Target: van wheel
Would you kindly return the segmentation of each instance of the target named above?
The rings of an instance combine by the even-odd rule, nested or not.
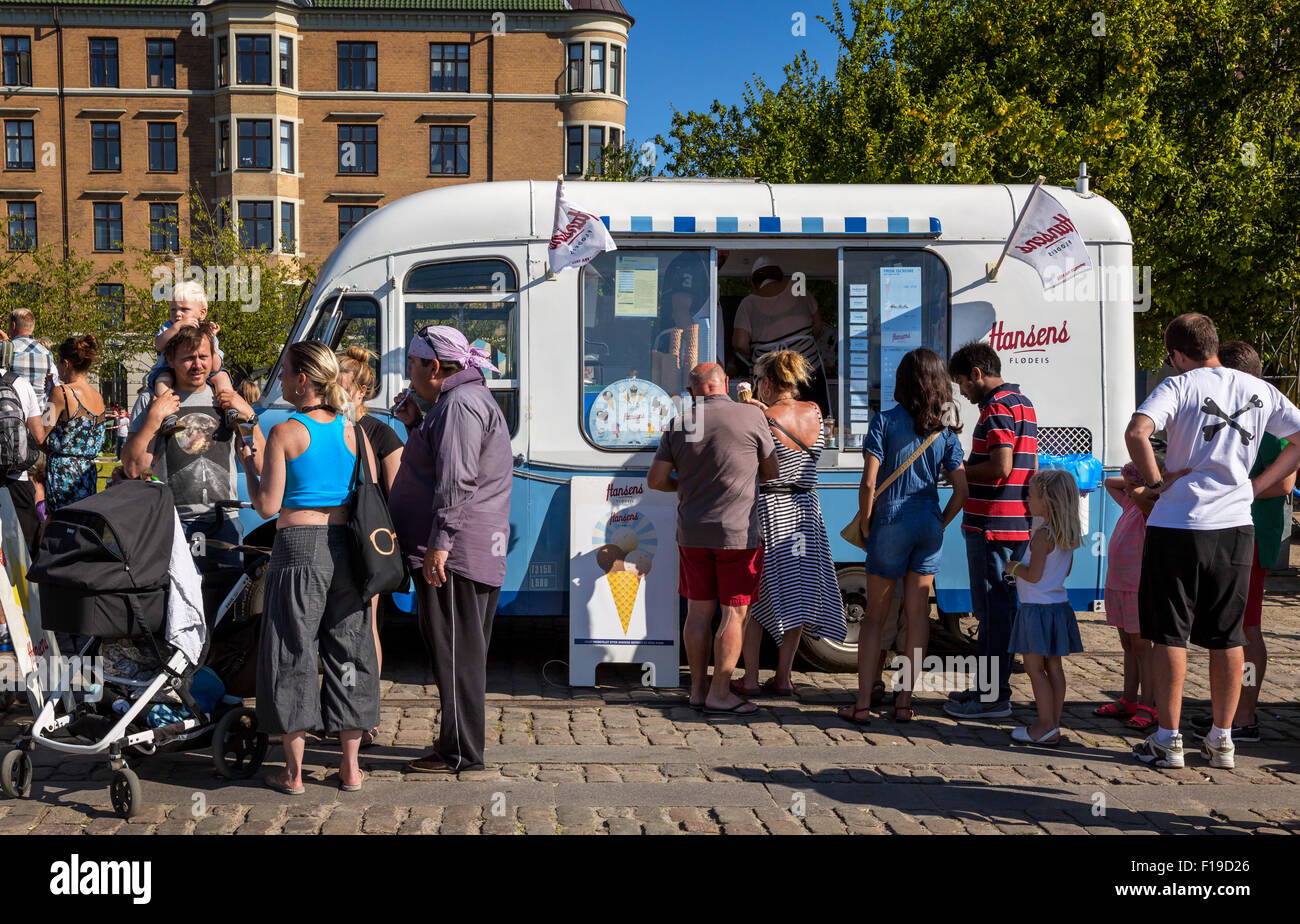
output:
[[[847,634],[844,642],[813,638],[805,634],[800,642],[799,653],[815,670],[832,673],[857,671],[858,631],[866,611],[866,573],[864,564],[837,565],[837,578],[843,603],[847,626]]]

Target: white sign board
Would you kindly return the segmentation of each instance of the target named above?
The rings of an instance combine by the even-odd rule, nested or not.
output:
[[[580,476],[570,481],[570,685],[595,686],[595,666],[601,663],[638,663],[648,666],[643,676],[648,686],[671,687],[679,686],[679,599],[677,591],[678,557],[675,541],[676,494],[649,490],[641,477]]]

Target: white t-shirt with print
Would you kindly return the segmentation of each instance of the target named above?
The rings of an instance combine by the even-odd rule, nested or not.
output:
[[[24,418],[42,417],[41,405],[32,386],[27,378],[20,373],[13,382],[13,387],[20,401]],[[24,481],[29,481],[28,471],[24,471],[11,480]],[[2,370],[0,374],[4,374],[10,370]],[[29,431],[28,440],[32,439]]]
[[[1136,411],[1152,419],[1157,430],[1167,429],[1166,469],[1171,473],[1182,469],[1192,470],[1163,491],[1148,521],[1148,526],[1198,530],[1213,530],[1252,525],[1253,490],[1249,475],[1265,431],[1282,439],[1300,432],[1300,411],[1273,386],[1246,373],[1224,367],[1203,367],[1163,380]]]

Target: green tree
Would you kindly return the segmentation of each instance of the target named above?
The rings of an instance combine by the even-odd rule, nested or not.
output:
[[[657,152],[652,142],[640,146],[634,139],[628,139],[623,146],[606,145],[602,147],[597,168],[587,178],[592,180],[613,181],[633,181],[653,176],[657,162]]]
[[[804,54],[786,66],[783,84],[773,90],[759,78],[744,88],[740,105],[713,104],[707,112],[674,112],[669,137],[657,139],[670,156],[666,172],[675,175],[751,176],[780,183],[1025,183],[1041,172],[1052,182],[1069,181],[1081,160],[1089,164],[1096,190],[1123,210],[1134,234],[1134,264],[1153,266],[1153,309],[1138,319],[1139,363],[1154,369],[1161,355],[1160,332],[1169,317],[1196,309],[1215,317],[1225,338],[1278,338],[1295,324],[1300,161],[1300,4],[1268,0],[1002,0],[997,4],[923,0],[852,0],[821,20],[840,43],[833,76],[824,76]]]

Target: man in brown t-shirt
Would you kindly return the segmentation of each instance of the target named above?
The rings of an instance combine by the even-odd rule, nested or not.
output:
[[[762,411],[753,405],[735,403],[728,396],[728,378],[716,363],[701,363],[690,372],[690,391],[695,401],[665,429],[647,480],[650,489],[678,492],[677,539],[679,550],[679,593],[689,601],[684,636],[691,676],[691,705],[707,712],[748,715],[758,708],[731,690],[730,681],[741,651],[745,620],[760,583],[763,555],[756,500],[758,483],[778,477],[779,469],[774,443]],[[716,603],[722,604],[722,621],[713,642],[715,670],[710,684],[708,674],[712,620]]]

